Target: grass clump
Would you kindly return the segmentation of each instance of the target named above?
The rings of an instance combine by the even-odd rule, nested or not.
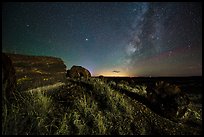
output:
[[[52,121],[49,117],[53,115],[53,103],[50,97],[44,96],[44,94],[39,92],[40,93],[21,93],[17,92],[16,97],[17,95],[17,99],[16,101],[9,104],[3,106],[3,110],[2,129],[2,134],[16,135],[21,134],[26,134],[24,135],[31,134],[50,134],[49,128],[52,124],[51,125]]]

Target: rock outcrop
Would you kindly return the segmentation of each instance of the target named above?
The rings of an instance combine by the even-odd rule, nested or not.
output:
[[[154,87],[148,87],[147,90],[147,98],[153,106],[165,116],[171,119],[177,119],[183,116],[185,113],[186,112],[189,101],[188,97],[184,94],[177,85],[167,83],[163,81],[159,81],[161,82],[157,82]]]
[[[44,86],[55,84],[58,82],[65,82],[66,80],[66,66],[62,60],[62,59],[54,57],[42,56],[21,55],[19,54],[7,54],[12,61],[13,63],[14,68],[16,72],[17,83],[17,87],[22,91],[28,90],[39,87]]]
[[[87,79],[90,77],[91,77],[91,73],[85,68],[81,66],[74,66],[76,65],[72,66],[70,70],[67,70],[67,72],[66,76],[70,78],[82,78],[83,77]]]
[[[10,102],[13,98],[14,100],[14,96],[16,88],[16,81],[15,70],[14,68],[11,60],[6,54],[2,53],[2,102],[3,104],[7,102]]]

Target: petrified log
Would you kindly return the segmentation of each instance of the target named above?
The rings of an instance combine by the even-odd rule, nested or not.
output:
[[[65,82],[66,80],[66,66],[63,61],[62,59],[54,57],[42,56],[21,55],[19,55],[21,54],[7,54],[12,61],[14,68],[16,72],[17,83],[17,87],[22,91],[28,90],[39,87],[44,86],[56,84],[58,82]]]

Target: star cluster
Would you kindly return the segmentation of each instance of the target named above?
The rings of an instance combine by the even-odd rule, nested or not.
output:
[[[30,3],[3,3],[2,10],[2,48],[3,52],[7,52],[32,55],[56,56],[62,58],[69,69],[73,65],[80,65],[89,69],[93,75],[116,76],[183,76],[202,75],[202,8],[200,3],[192,3],[176,2],[178,3],[158,2],[151,3],[149,2],[100,2],[56,2],[52,3],[38,2]]]

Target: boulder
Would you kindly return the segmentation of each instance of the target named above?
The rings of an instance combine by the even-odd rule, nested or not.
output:
[[[67,70],[67,72],[66,76],[70,78],[83,78],[81,77],[88,79],[90,76],[91,78],[91,73],[85,68],[81,66],[74,66],[76,65],[72,66],[70,70]]]
[[[15,98],[14,97],[16,86],[17,81],[16,83],[16,81],[15,70],[12,63],[11,59],[4,53],[2,53],[2,102],[3,104],[7,102],[11,102],[10,101]]]
[[[97,78],[102,79],[104,79],[104,77],[105,76],[101,75]]]
[[[185,113],[187,109],[189,103],[190,103],[188,98],[186,94],[183,92],[181,90],[177,85],[172,84],[162,81],[155,83],[155,86],[147,88],[147,100],[151,103],[149,104],[153,105],[155,109],[166,117],[173,119],[182,117]]]
[[[168,83],[163,81],[158,82],[156,83],[155,92],[159,95],[168,96],[172,96],[180,93],[181,91],[179,87],[177,85]]]

